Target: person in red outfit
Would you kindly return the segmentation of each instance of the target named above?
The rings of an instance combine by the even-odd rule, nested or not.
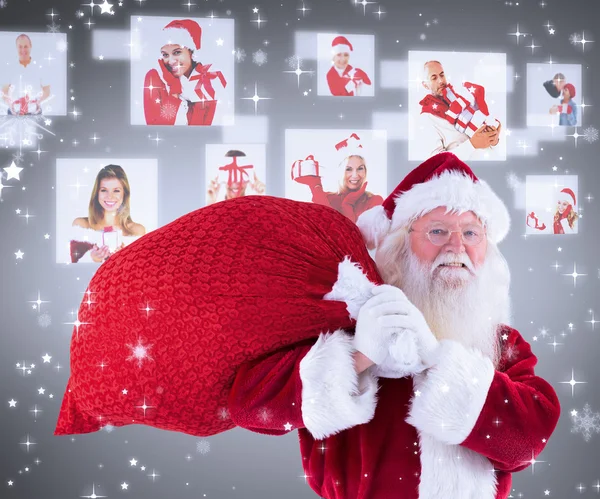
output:
[[[542,452],[558,421],[561,409],[554,388],[534,371],[537,360],[524,336],[509,325],[509,269],[497,245],[508,233],[510,221],[506,207],[494,192],[452,153],[444,152],[431,158],[408,174],[382,205],[363,213],[357,223],[368,246],[376,248],[375,261],[385,284],[374,288],[370,299],[359,309],[354,334],[341,330],[322,333],[318,338],[246,364],[238,371],[229,399],[229,412],[235,424],[256,432],[279,436],[297,428],[307,484],[321,497],[329,499],[440,499],[506,499],[510,493],[513,473],[525,469]]]
[[[146,123],[150,125],[212,125],[218,102],[216,88],[225,88],[227,83],[221,71],[211,71],[212,64],[202,64],[199,60],[199,52],[201,45],[201,27],[194,21],[188,19],[171,21],[163,30],[165,35],[157,68],[149,70],[146,75],[144,85],[144,111]]]
[[[366,72],[349,64],[350,53],[354,48],[345,36],[336,36],[332,42],[333,64],[327,74],[327,80],[330,91],[333,96],[356,96],[360,95],[364,85],[371,85],[372,83]]]
[[[367,184],[367,168],[364,149],[360,143],[360,139],[356,134],[352,134],[349,138],[337,144],[336,148],[344,157],[340,165],[344,169],[338,192],[325,192],[321,183],[321,175],[305,175],[295,178],[297,182],[308,185],[312,195],[312,202],[331,207],[344,215],[355,223],[360,215],[371,208],[382,204],[384,198],[366,190]]]

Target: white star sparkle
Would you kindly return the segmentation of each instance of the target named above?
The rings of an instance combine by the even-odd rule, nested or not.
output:
[[[586,384],[587,382],[576,381],[574,378],[574,370],[572,370],[572,375],[571,380],[562,382],[560,382],[558,383],[565,384],[570,384],[572,389],[572,396],[574,396],[574,387],[578,384]]]
[[[574,268],[572,273],[568,274],[563,274],[563,276],[569,276],[573,278],[573,283],[575,288],[576,287],[576,283],[577,277],[583,276],[587,276],[587,274],[581,274],[577,272],[576,267],[576,263],[574,263]]]
[[[525,37],[527,36],[527,33],[520,32],[519,26],[517,23],[517,27],[516,32],[512,33],[507,33],[510,35],[516,36],[517,44],[519,43],[520,36]]]
[[[5,170],[7,172],[7,176],[6,180],[11,180],[9,179],[13,178],[17,180],[21,180],[20,179],[19,175],[23,168],[17,166],[15,162],[13,161],[9,167],[4,168],[4,172]]]
[[[296,69],[292,70],[287,70],[283,72],[286,73],[291,73],[296,74],[297,78],[298,87],[299,89],[300,77],[303,74],[309,74],[313,75],[314,71],[302,70],[301,67],[301,60],[300,58],[296,58],[297,62],[297,66]]]
[[[98,4],[101,10],[101,14],[114,14],[112,11],[113,4],[108,3],[108,1],[107,0],[103,0],[105,1],[102,4]]]
[[[257,84],[255,82],[255,92],[253,97],[247,98],[241,98],[244,100],[252,100],[254,101],[255,111],[255,115],[257,112],[257,106],[259,101],[262,100],[269,100],[272,98],[260,97],[258,94],[257,88]]]
[[[80,496],[81,498],[88,499],[94,499],[105,498],[108,496],[101,496],[96,494],[95,489],[95,484],[93,484],[93,487],[92,494],[87,496]]]
[[[37,306],[38,311],[42,310],[41,309],[41,304],[48,303],[50,303],[50,301],[45,301],[41,299],[39,289],[38,292],[37,300],[33,301],[27,301],[30,303],[35,303]]]
[[[139,406],[136,406],[136,408],[141,409],[144,411],[144,418],[146,415],[146,411],[151,408],[154,408],[154,406],[150,406],[146,404],[146,401],[144,396],[144,400],[143,405]]]

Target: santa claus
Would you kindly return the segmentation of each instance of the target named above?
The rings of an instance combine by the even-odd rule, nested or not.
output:
[[[426,158],[444,151],[451,151],[459,158],[464,161],[478,158],[477,150],[485,150],[489,153],[499,142],[501,126],[497,120],[490,116],[485,97],[485,88],[469,81],[464,83],[468,99],[459,94],[447,80],[442,64],[438,61],[427,61],[423,67],[423,78],[422,85],[429,92],[419,103],[421,108],[414,145],[419,151],[419,158]]]
[[[349,64],[350,53],[353,51],[353,47],[346,37],[342,36],[336,36],[332,42],[332,66],[327,73],[327,80],[330,91],[333,96],[356,96],[361,95],[363,85],[371,85],[372,83],[366,72]]]
[[[495,193],[452,153],[440,153],[410,172],[383,204],[364,213],[357,222],[368,245],[376,247],[375,262],[386,284],[375,287],[369,300],[359,309],[354,335],[342,329],[321,334],[319,338],[248,363],[239,370],[230,395],[229,412],[235,424],[260,433],[282,434],[298,428],[304,469],[310,487],[323,498],[505,499],[509,496],[513,472],[524,470],[541,452],[559,420],[559,401],[551,385],[535,374],[536,356],[518,331],[509,326],[509,270],[497,246],[509,230],[509,212]]]
[[[147,72],[144,84],[144,110],[147,125],[212,125],[218,103],[216,88],[225,88],[227,83],[221,71],[214,71],[211,64],[201,64],[199,57],[202,29],[194,20],[173,20],[163,28],[163,42],[160,50],[161,54],[157,67]]]

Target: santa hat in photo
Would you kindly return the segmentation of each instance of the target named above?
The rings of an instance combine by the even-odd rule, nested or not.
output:
[[[342,167],[346,166],[346,159],[351,156],[359,156],[366,159],[366,151],[358,134],[352,133],[349,137],[334,145],[338,155],[338,165]]]
[[[558,198],[559,201],[567,202],[569,204],[574,208],[576,207],[576,198],[575,194],[573,190],[569,188],[565,188],[560,191]]]
[[[189,19],[184,19],[182,20],[176,20],[172,21],[163,28],[166,38],[163,35],[163,45],[175,44],[193,50],[192,59],[197,61],[198,52],[201,47],[201,40],[202,30],[198,23]]]
[[[486,227],[488,240],[498,244],[507,234],[511,223],[507,208],[485,181],[478,179],[469,167],[450,152],[442,152],[430,158],[409,173],[381,205],[366,211],[358,218],[357,224],[368,247],[378,246],[393,230],[406,226],[415,219],[439,207],[446,207],[448,211],[466,212],[473,211]]]
[[[332,53],[335,55],[342,53],[350,53],[353,49],[352,45],[345,36],[338,36],[333,39],[332,44]]]

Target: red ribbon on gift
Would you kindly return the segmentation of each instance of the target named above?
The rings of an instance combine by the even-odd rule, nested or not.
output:
[[[545,230],[546,226],[545,223],[539,224],[539,222],[538,218],[535,213],[536,212],[531,212],[531,213],[527,215],[527,219],[526,222],[527,226],[531,227],[538,230]],[[532,225],[529,223],[530,219],[534,221],[536,225]]]
[[[303,160],[297,160],[292,164],[291,175],[292,180],[295,180],[294,174],[294,170],[297,166],[297,177],[302,177],[302,162],[307,161],[314,163],[315,171],[316,176],[319,176],[320,172],[319,171],[319,161],[315,160],[313,155],[309,155]]]
[[[209,99],[214,101],[215,91],[211,81],[218,78],[224,88],[227,83],[224,76],[221,71],[211,72],[209,70],[212,64],[202,65],[198,64],[195,68],[195,71],[199,74],[195,74],[188,79],[191,81],[198,81],[195,87],[195,90],[199,96],[204,98],[206,94],[211,98]],[[207,93],[203,92],[203,88]]]
[[[28,95],[25,95],[24,97],[14,100],[11,105],[11,110],[13,114],[18,115],[24,115],[29,114],[29,104],[35,104],[37,113],[41,109],[37,100],[30,100]],[[19,111],[16,111],[15,106],[20,105]]]
[[[219,167],[220,171],[228,171],[228,178],[227,185],[243,181],[243,176],[246,175],[249,179],[249,174],[244,170],[250,169],[255,167],[252,165],[245,165],[241,166],[237,164],[237,157],[233,157],[232,163],[224,166]]]

